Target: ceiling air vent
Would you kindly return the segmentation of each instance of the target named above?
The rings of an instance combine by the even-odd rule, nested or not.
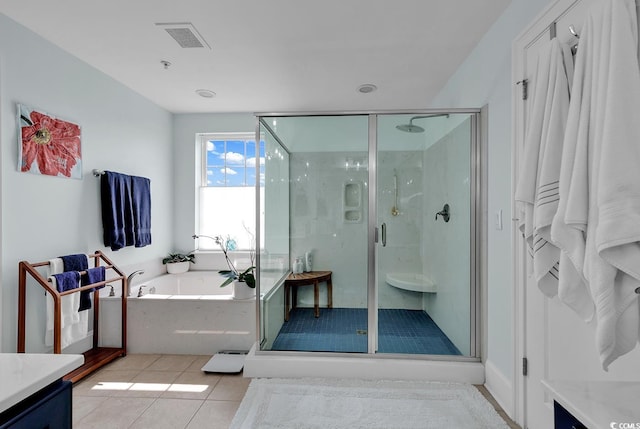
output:
[[[156,25],[162,28],[183,48],[206,48],[211,49],[210,45],[207,43],[196,29],[191,23],[156,23]]]

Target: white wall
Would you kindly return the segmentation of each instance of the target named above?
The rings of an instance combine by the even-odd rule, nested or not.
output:
[[[172,239],[172,167],[171,114],[6,17],[0,14],[0,63],[2,67],[0,86],[2,181],[2,262],[1,270],[2,288],[2,352],[14,352],[16,348],[18,262],[22,260],[37,262],[61,255],[101,250],[123,269],[153,262],[161,270],[160,259],[169,250]],[[74,122],[82,126],[83,180],[66,179],[19,172],[17,168],[18,140],[15,104],[19,102]],[[105,249],[102,240],[99,182],[90,172],[94,169],[111,170],[150,178],[152,194],[152,245],[142,248],[128,247],[115,252]],[[28,303],[28,316],[42,317],[44,310],[43,294],[37,293],[38,299]],[[36,341],[41,332],[29,332],[27,337]]]
[[[487,104],[489,112],[488,129],[488,216],[491,221],[495,213],[502,208],[506,223],[511,219],[510,209],[511,115],[511,96],[513,85],[511,74],[511,43],[518,35],[551,1],[547,0],[514,0],[500,18],[480,41],[475,49],[451,78],[445,87],[431,102],[431,107],[480,107]],[[509,265],[511,248],[510,227],[497,231],[489,221],[488,238],[488,307],[486,311],[488,319],[486,358],[498,373],[498,377],[508,384],[513,381],[513,369],[514,350],[512,326],[513,318],[512,270]]]

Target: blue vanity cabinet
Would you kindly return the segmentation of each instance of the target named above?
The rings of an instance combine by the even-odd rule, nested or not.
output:
[[[0,413],[0,429],[70,429],[72,426],[72,382],[59,379],[8,409]]]
[[[588,429],[586,425],[581,422],[568,411],[559,404],[558,402],[554,401],[554,429]]]

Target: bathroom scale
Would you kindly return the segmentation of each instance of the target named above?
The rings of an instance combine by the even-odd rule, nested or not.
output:
[[[242,371],[244,365],[244,361],[248,352],[244,351],[226,350],[228,351],[221,351],[215,354],[201,369],[203,372],[224,373],[238,373]]]

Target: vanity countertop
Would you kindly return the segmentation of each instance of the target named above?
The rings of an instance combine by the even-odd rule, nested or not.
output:
[[[84,363],[84,356],[80,354],[42,354],[20,353],[0,353],[0,412],[4,411],[57,380],[78,367]]]
[[[542,380],[542,383],[558,403],[589,428],[619,428],[621,423],[634,425],[622,427],[640,427],[640,409],[637,404],[640,397],[640,382],[579,381]]]

